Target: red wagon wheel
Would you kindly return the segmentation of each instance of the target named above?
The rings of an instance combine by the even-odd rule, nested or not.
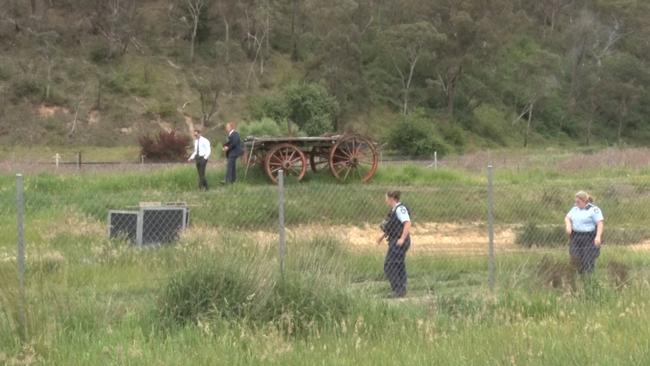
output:
[[[327,167],[329,163],[329,149],[321,147],[314,147],[311,151],[309,155],[309,160],[312,171],[315,172],[319,171]]]
[[[292,176],[295,180],[299,181],[302,180],[306,172],[307,166],[307,161],[304,153],[297,146],[287,143],[283,143],[272,147],[267,154],[265,160],[265,170],[270,179],[275,183],[277,183],[278,170],[283,170],[286,177]]]
[[[373,142],[364,137],[356,135],[352,135],[341,138],[330,151],[329,162],[330,169],[333,175],[340,181],[347,181],[357,179],[365,183],[371,179],[376,172],[379,160],[377,151]]]

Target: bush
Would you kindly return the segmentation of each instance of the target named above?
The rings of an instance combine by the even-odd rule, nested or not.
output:
[[[253,100],[250,106],[252,119],[259,120],[264,118],[268,118],[274,121],[280,121],[288,119],[290,114],[289,108],[284,97],[285,96],[277,96],[273,95],[254,99]]]
[[[257,137],[277,137],[282,135],[280,127],[275,121],[270,118],[265,117],[257,121],[254,121],[247,124],[242,124],[239,128],[242,137],[254,136]]]
[[[160,312],[164,320],[183,325],[195,322],[200,319],[216,317],[225,318],[244,318],[263,311],[263,306],[267,303],[268,291],[272,286],[267,285],[261,275],[257,277],[253,267],[247,268],[230,265],[221,266],[205,261],[199,265],[174,275],[164,290],[160,305]]]
[[[36,101],[41,101],[43,97],[43,86],[35,79],[28,78],[26,79],[22,79],[17,81],[12,84],[11,89],[13,91],[13,95],[10,100],[15,104],[20,102],[25,99],[33,102]]]
[[[330,96],[326,89],[318,84],[310,83],[303,83],[290,85],[281,96],[272,96],[264,97],[254,101],[251,105],[251,115],[256,119],[269,118],[275,121],[291,121],[297,125],[299,129],[309,136],[318,136],[333,130],[333,122],[339,112],[339,106],[334,97]]]
[[[436,150],[440,156],[448,153],[452,148],[441,139],[431,121],[427,120],[422,115],[413,115],[405,118],[390,129],[387,139],[388,146],[401,154],[409,156],[431,156]]]
[[[296,84],[289,87],[285,93],[285,97],[289,112],[289,119],[297,124],[307,135],[316,136],[332,131],[333,127],[333,122],[339,111],[339,106],[335,98],[329,95],[326,89],[318,84],[310,83]]]
[[[352,311],[352,300],[335,282],[342,272],[340,265],[342,252],[338,242],[321,238],[302,244],[294,249],[290,269],[283,278],[278,277],[275,263],[267,258],[251,252],[202,257],[185,269],[174,275],[164,289],[159,302],[159,313],[164,323],[170,325],[184,325],[209,320],[243,321],[259,324],[272,323],[290,334],[333,319],[341,319]]]
[[[562,226],[556,226],[558,225],[543,227],[538,226],[534,223],[527,223],[517,234],[516,239],[516,243],[522,246],[529,248],[533,246],[544,247],[559,247],[567,245],[567,236]]]
[[[181,161],[185,159],[187,154],[187,150],[190,145],[191,139],[187,136],[179,135],[174,131],[169,132],[161,131],[156,137],[142,136],[139,138],[139,142],[141,149],[141,155],[145,156],[148,159],[159,161]]]

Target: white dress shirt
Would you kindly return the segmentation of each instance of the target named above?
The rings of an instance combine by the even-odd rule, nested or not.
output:
[[[211,149],[209,140],[202,136],[199,136],[199,138],[194,140],[194,150],[192,154],[189,159],[191,160],[195,158],[197,154],[197,149],[198,147],[199,156],[201,156],[207,160],[209,157],[211,153]]]

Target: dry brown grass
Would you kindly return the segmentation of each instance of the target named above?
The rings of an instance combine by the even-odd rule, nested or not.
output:
[[[605,168],[608,169],[616,168],[637,169],[646,168],[650,166],[650,149],[646,148],[631,148],[625,149],[609,148],[593,154],[574,154],[560,161],[557,165],[557,169],[561,172],[572,172],[586,170],[593,170]]]

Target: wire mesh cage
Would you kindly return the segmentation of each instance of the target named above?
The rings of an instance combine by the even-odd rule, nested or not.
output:
[[[178,240],[181,231],[185,230],[189,223],[189,209],[185,203],[141,203],[136,210],[109,210],[108,223],[108,235],[110,239],[121,237],[126,239],[134,243],[139,246],[171,243]]]

